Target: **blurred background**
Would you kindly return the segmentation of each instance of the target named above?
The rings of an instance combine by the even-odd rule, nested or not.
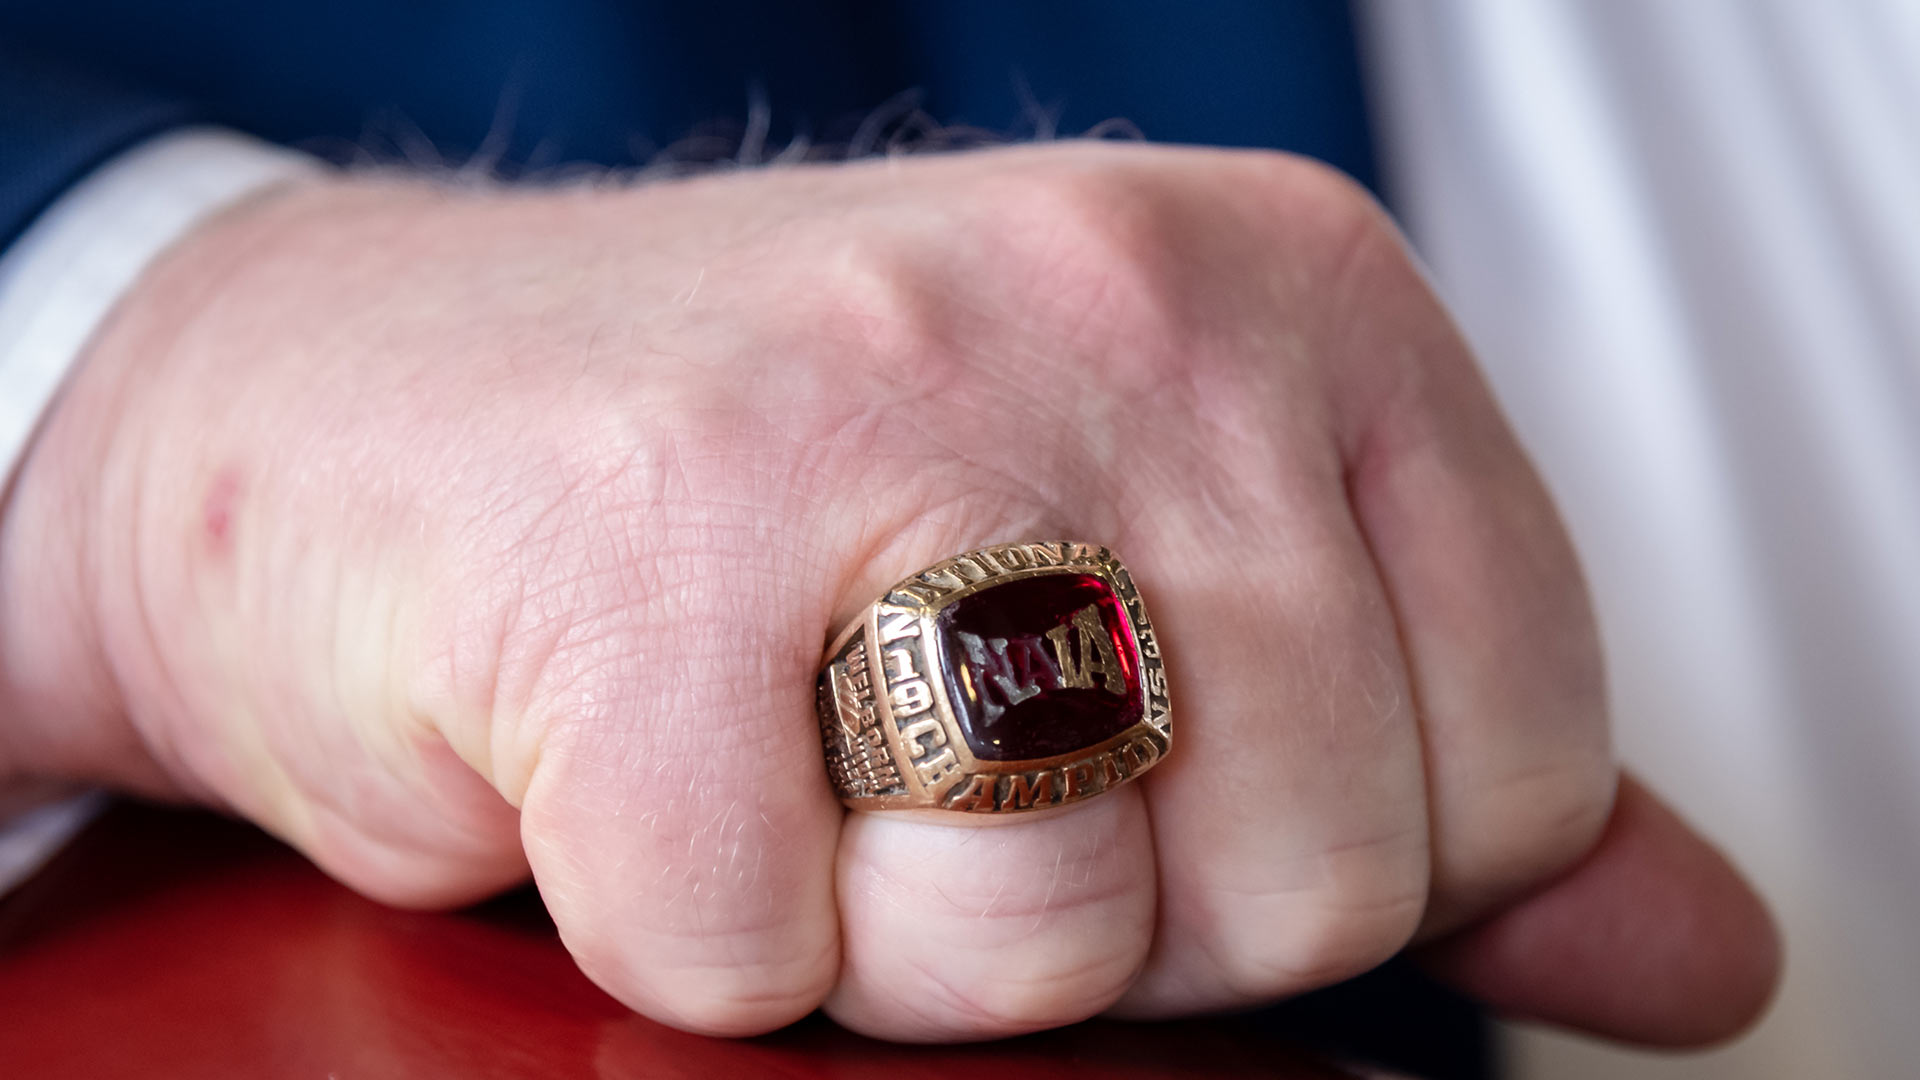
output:
[[[1920,1045],[1913,1020],[1920,991],[1920,437],[1920,4],[1861,0],[1812,5],[1783,0],[1368,3],[1369,78],[1394,202],[1569,520],[1592,582],[1609,659],[1620,753],[1737,858],[1772,904],[1787,933],[1787,980],[1761,1029],[1723,1051],[1676,1060],[1630,1054],[1524,1030],[1509,1039],[1518,1076],[1887,1077],[1913,1075]]]

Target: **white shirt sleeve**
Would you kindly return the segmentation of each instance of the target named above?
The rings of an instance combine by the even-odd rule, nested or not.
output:
[[[56,200],[0,258],[0,480],[12,475],[48,404],[98,326],[148,265],[199,222],[225,207],[268,186],[318,172],[320,165],[309,157],[236,133],[210,128],[188,128],[158,136],[117,156]],[[0,821],[0,894],[31,875],[105,804],[99,793],[89,793]]]

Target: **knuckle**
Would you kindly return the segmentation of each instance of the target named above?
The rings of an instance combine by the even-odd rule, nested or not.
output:
[[[1003,241],[1029,257],[1038,257],[1056,267],[1100,271],[1113,264],[1150,264],[1161,249],[1159,226],[1170,191],[1164,183],[1121,164],[1066,159],[985,177],[976,196]]]
[[[1339,312],[1364,313],[1366,301],[1390,275],[1412,273],[1392,222],[1367,190],[1335,169],[1284,154],[1150,151],[1131,154],[1060,154],[992,175],[980,182],[968,214],[979,251],[996,265],[979,277],[1000,282],[996,307],[1043,336],[1064,373],[1116,402],[1205,405],[1211,414],[1259,413],[1239,403],[1258,402],[1270,409],[1272,391],[1281,373],[1317,363],[1325,351],[1318,337],[1340,325]]]
[[[316,863],[360,893],[395,907],[431,909],[472,902],[524,880],[528,868],[518,838],[518,815],[472,772],[452,762],[437,760],[420,777],[421,787],[396,791],[359,783],[342,790],[311,786],[298,798],[302,805],[284,832]],[[422,804],[434,812],[419,813]]]
[[[1144,805],[1121,802],[1133,810],[1089,809],[1006,829],[933,827],[917,822],[863,826],[851,846],[867,852],[840,881],[841,917],[847,933],[843,1012],[877,1032],[912,1033],[914,1038],[1006,1035],[1083,1020],[1119,999],[1144,965],[1153,935],[1155,886],[1144,831]]]
[[[1372,969],[1406,945],[1419,923],[1423,907],[1421,898],[1400,896],[1384,900],[1338,903],[1300,913],[1270,942],[1240,951],[1220,962],[1230,992],[1242,1001],[1271,1000],[1327,986]]]
[[[408,688],[416,705],[462,718],[453,724],[467,760],[490,762],[492,777],[510,797],[525,789],[543,745],[648,737],[660,753],[714,752],[720,743],[748,738],[766,726],[723,722],[726,716],[769,710],[780,679],[805,679],[815,658],[808,638],[774,631],[804,603],[792,564],[811,555],[785,532],[769,535],[765,521],[778,518],[794,487],[775,482],[764,466],[773,456],[721,443],[732,413],[635,421],[632,404],[611,401],[561,425],[576,435],[519,444],[520,462],[488,470],[487,491],[476,499],[459,560],[441,579],[431,607],[446,619]],[[744,646],[758,650],[765,677],[723,662],[742,646],[741,626],[770,627]],[[674,717],[685,722],[634,727],[633,717]]]
[[[795,339],[825,348],[820,358],[834,368],[843,368],[848,356],[867,359],[884,371],[908,360],[917,367],[949,355],[953,338],[951,299],[941,286],[942,272],[934,261],[940,254],[912,243],[895,229],[856,231],[835,237],[821,259],[814,263],[814,275],[798,284],[810,301],[797,307],[805,324]]]
[[[1611,814],[1617,775],[1612,759],[1602,751],[1550,761],[1484,785],[1474,798],[1473,817],[1450,830],[1456,852],[1443,854],[1436,885],[1447,893],[1451,905],[1478,910],[1553,875],[1579,859],[1597,841]]]
[[[1111,376],[1125,374],[1129,357],[1170,355],[1186,312],[1182,248],[1177,239],[1185,194],[1165,177],[1118,162],[1067,158],[991,176],[975,191],[971,217],[977,220],[982,252],[999,287],[994,301],[1015,323],[1035,327]]]
[[[819,1006],[830,990],[837,965],[837,950],[749,963],[691,966],[638,973],[624,952],[572,949],[577,964],[592,981],[634,1009],[680,1028],[714,1036],[741,1037],[762,1034],[794,1022]]]
[[[915,961],[916,976],[925,992],[901,1000],[919,1002],[911,1009],[946,1033],[1002,1036],[1062,1026],[1087,1019],[1113,1003],[1132,982],[1140,963],[1128,950],[1099,949],[1070,962],[1016,965],[990,976],[961,981],[950,978],[933,963]]]
[[[1283,188],[1290,197],[1286,202],[1297,205],[1310,217],[1352,224],[1385,225],[1386,218],[1377,201],[1368,189],[1341,170],[1312,158],[1282,153],[1255,153],[1246,156],[1247,165],[1270,185]]]
[[[1298,238],[1317,238],[1321,243],[1291,243],[1287,249],[1291,258],[1311,257],[1317,252],[1338,254],[1346,248],[1337,240],[1367,241],[1398,236],[1391,219],[1372,192],[1349,175],[1323,162],[1294,154],[1260,151],[1233,154],[1223,165],[1219,186],[1225,191],[1243,193],[1255,214]]]
[[[1425,845],[1396,836],[1383,842],[1360,845],[1324,854],[1314,881],[1305,888],[1240,896],[1233,924],[1240,929],[1210,943],[1210,958],[1229,994],[1240,1002],[1268,1000],[1327,986],[1375,967],[1407,944],[1419,927],[1427,901]]]
[[[1337,334],[1349,321],[1373,318],[1380,297],[1419,286],[1419,276],[1395,222],[1369,190],[1339,170],[1313,160],[1285,154],[1259,153],[1236,156],[1231,168],[1239,173],[1222,186],[1240,206],[1244,230],[1269,252],[1278,254],[1273,271],[1265,276],[1265,303]]]

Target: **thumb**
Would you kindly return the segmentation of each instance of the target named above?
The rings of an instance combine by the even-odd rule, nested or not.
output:
[[[1782,953],[1778,932],[1761,900],[1728,861],[1635,779],[1623,777],[1611,819],[1594,849],[1566,875],[1502,913],[1421,949],[1421,960],[1431,973],[1511,1017],[1543,1021],[1637,1043],[1674,1047],[1703,1045],[1731,1038],[1752,1024],[1770,1000],[1779,977]]]

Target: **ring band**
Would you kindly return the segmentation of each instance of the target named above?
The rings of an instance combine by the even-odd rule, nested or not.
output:
[[[1027,811],[1062,805],[1115,788],[1157,764],[1171,746],[1169,704],[1160,648],[1131,575],[1107,548],[1075,541],[1004,544],[958,555],[898,582],[833,640],[817,680],[817,708],[829,777],[843,803],[858,810],[921,808],[983,813]]]

